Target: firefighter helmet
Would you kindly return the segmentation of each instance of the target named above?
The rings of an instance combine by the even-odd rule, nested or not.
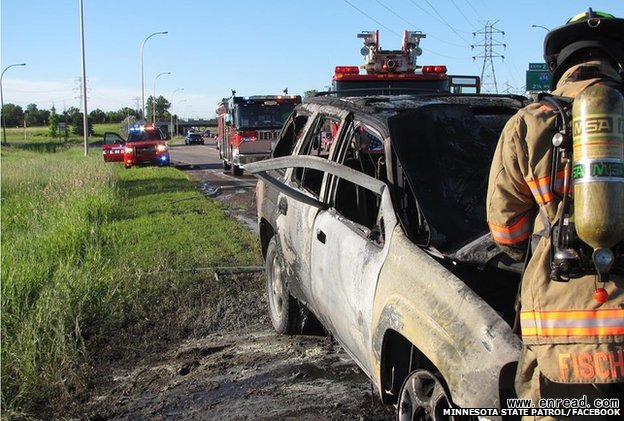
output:
[[[564,25],[550,31],[546,36],[544,42],[544,58],[553,74],[551,88],[555,88],[558,81],[563,74],[574,62],[576,53],[582,50],[590,49],[599,50],[619,64],[621,72],[624,67],[624,19],[617,18],[610,14],[589,9],[587,12],[581,13],[573,17]]]

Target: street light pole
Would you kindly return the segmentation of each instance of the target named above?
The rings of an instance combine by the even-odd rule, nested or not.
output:
[[[147,40],[153,36],[161,34],[166,34],[169,32],[165,31],[163,32],[159,32],[153,33],[144,39],[141,45],[140,52],[141,74],[141,95],[142,93],[141,100],[142,98],[141,107],[141,119],[145,119],[145,109],[144,74],[144,46]]]
[[[174,135],[175,137],[175,132],[173,124],[173,112],[172,108],[170,112],[171,126],[172,138],[172,140]],[[170,107],[171,109],[172,107],[174,95],[176,92],[184,90],[184,88],[178,88],[172,92],[172,99]]]
[[[164,75],[171,74],[171,72],[162,72],[155,77],[154,82],[153,96],[152,107],[152,113],[153,111],[152,120],[152,124],[155,125],[156,121],[155,122],[155,117],[156,89],[156,81],[160,76]]]
[[[26,66],[26,63],[21,63],[17,64],[13,64],[8,66],[4,69],[0,75],[0,104],[1,120],[3,135],[3,144],[5,145],[7,144],[6,137],[6,128],[5,117],[3,97],[2,83],[2,79],[4,74],[9,68],[17,66]]]
[[[88,127],[87,92],[86,83],[86,65],[85,52],[84,29],[84,23],[83,0],[80,0],[80,15],[81,49],[81,57],[82,79],[82,85],[83,129],[84,153],[84,157],[88,156],[88,150],[89,146],[88,141],[89,132]]]
[[[550,32],[550,30],[546,27],[539,25],[532,24],[531,27],[536,28],[540,28],[544,29],[548,32]]]

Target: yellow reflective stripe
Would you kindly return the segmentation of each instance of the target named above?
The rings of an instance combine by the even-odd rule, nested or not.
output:
[[[500,226],[488,221],[488,223],[493,239],[499,243],[504,244],[514,244],[519,243],[527,239],[530,235],[531,231],[532,221],[528,214],[527,214],[521,218],[510,226]]]
[[[523,336],[597,336],[624,335],[624,309],[593,309],[595,310],[545,311],[527,311],[521,312],[520,316],[522,332]]]

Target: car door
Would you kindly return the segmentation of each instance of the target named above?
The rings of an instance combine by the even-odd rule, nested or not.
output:
[[[123,162],[124,156],[125,140],[121,136],[116,133],[106,132],[104,135],[104,142],[102,145],[102,151],[105,162]]]
[[[382,136],[369,127],[357,122],[340,142],[346,143],[335,156],[341,166],[357,171],[359,175],[355,180],[334,175],[328,194],[329,207],[319,211],[314,221],[311,248],[311,275],[312,295],[325,324],[364,370],[371,374],[372,362],[370,358],[373,302],[380,271],[388,253],[391,235],[397,222],[388,190],[382,182],[372,176],[379,177],[380,169],[384,162]]]
[[[287,194],[280,192],[277,198],[278,217],[276,218],[277,232],[287,266],[291,268],[297,281],[290,286],[292,294],[303,303],[313,305],[310,301],[311,296],[310,277],[310,248],[313,222],[319,209],[315,206],[311,206],[307,200],[294,199]],[[299,157],[313,157],[325,159],[329,156],[329,151],[321,148],[321,133],[334,123],[343,121],[348,115],[347,111],[334,114],[318,111],[313,117],[313,121],[306,132],[295,147],[295,155]],[[319,202],[324,184],[325,173],[320,170],[308,167],[295,167],[286,173],[286,177],[291,187],[299,191],[303,195]]]

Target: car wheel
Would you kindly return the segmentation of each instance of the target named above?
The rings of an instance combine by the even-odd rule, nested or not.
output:
[[[236,165],[232,165],[232,174],[235,176],[242,176],[243,172],[243,170],[240,166]]]
[[[267,249],[265,266],[266,266],[266,283],[270,317],[274,328],[278,334],[291,334],[300,333],[300,309],[299,304],[295,298],[291,296],[288,290],[287,280],[287,276],[283,259],[276,237],[273,237],[270,241]]]
[[[441,377],[426,370],[415,370],[408,375],[401,388],[397,408],[397,420],[401,421],[412,420],[430,420],[434,421],[447,420],[456,420],[453,416],[443,415],[444,410],[452,407],[449,395]]]

